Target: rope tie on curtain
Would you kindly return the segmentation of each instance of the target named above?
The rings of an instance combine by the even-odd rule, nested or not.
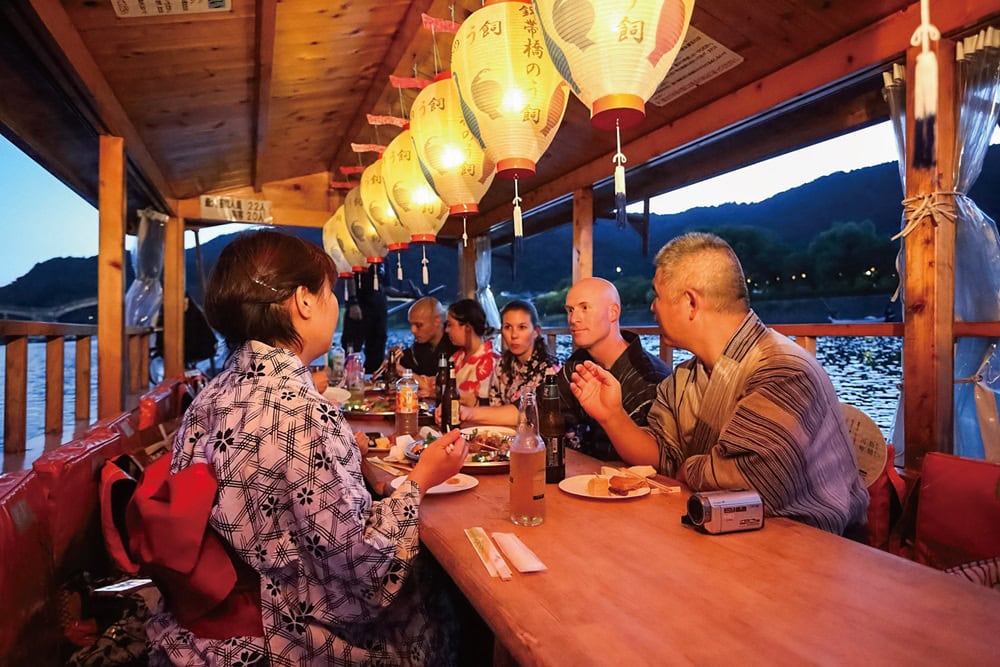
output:
[[[893,236],[891,240],[896,240],[907,237],[925,218],[929,218],[935,226],[946,220],[952,222],[956,220],[955,208],[953,198],[964,194],[956,191],[935,191],[902,200],[906,220],[906,224],[900,232]]]

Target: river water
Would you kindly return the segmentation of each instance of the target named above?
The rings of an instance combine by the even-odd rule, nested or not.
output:
[[[866,412],[890,439],[900,392],[902,339],[890,337],[827,337],[817,339],[817,357],[829,374],[840,399]],[[45,343],[32,341],[29,346],[27,437],[31,438],[42,434],[44,429],[45,363]],[[72,433],[74,422],[75,342],[70,341],[65,346],[64,403],[64,434]],[[97,359],[97,338],[92,342],[91,421],[96,419],[97,402],[96,391]],[[556,357],[564,361],[571,352],[571,340],[568,334],[557,337]],[[389,344],[410,345],[412,338],[407,330],[389,331]],[[654,354],[659,352],[659,338],[655,336],[642,336],[644,348]],[[676,364],[690,357],[689,352],[677,351],[674,356]],[[0,345],[0,372],[5,367],[6,347]],[[3,405],[6,397],[0,391],[0,425],[4,416]]]

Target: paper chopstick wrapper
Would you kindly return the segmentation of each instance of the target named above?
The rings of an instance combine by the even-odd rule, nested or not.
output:
[[[520,573],[546,571],[548,567],[513,533],[492,532],[491,535],[503,553]]]
[[[512,579],[512,572],[482,527],[472,527],[464,530],[472,545],[491,577],[497,577],[505,581]]]

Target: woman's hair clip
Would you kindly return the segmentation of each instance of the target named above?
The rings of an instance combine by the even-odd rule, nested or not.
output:
[[[255,283],[272,291],[277,294],[280,293],[279,290],[256,278],[252,277],[251,276],[251,280]]]

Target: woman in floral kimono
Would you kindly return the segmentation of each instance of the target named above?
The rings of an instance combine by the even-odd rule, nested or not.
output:
[[[501,332],[505,347],[491,381],[489,395],[489,406],[461,407],[461,418],[463,423],[490,425],[515,426],[517,422],[518,406],[523,393],[540,385],[549,369],[558,370],[559,362],[549,351],[542,335],[537,311],[529,301],[516,300],[508,303],[501,312],[502,327]]]
[[[426,579],[432,574],[420,557],[417,527],[421,500],[426,490],[458,472],[468,449],[456,430],[429,447],[405,483],[389,498],[373,502],[360,473],[362,454],[341,414],[316,391],[307,363],[328,349],[340,310],[333,289],[337,273],[330,257],[313,244],[269,230],[241,236],[223,250],[213,273],[206,299],[207,316],[215,329],[224,335],[231,353],[224,370],[193,400],[174,439],[170,472],[172,478],[190,466],[207,465],[219,484],[207,524],[223,541],[238,569],[249,567],[259,579],[262,636],[204,636],[182,626],[168,608],[147,622],[152,664],[203,665],[240,665],[371,664],[404,665],[454,663],[455,655],[450,606]]]
[[[485,312],[479,303],[472,299],[462,299],[452,304],[448,309],[446,323],[446,332],[457,351],[450,357],[455,369],[457,385],[462,405],[471,406],[488,403],[490,383],[500,356],[487,336],[494,335],[495,331],[487,324]]]

